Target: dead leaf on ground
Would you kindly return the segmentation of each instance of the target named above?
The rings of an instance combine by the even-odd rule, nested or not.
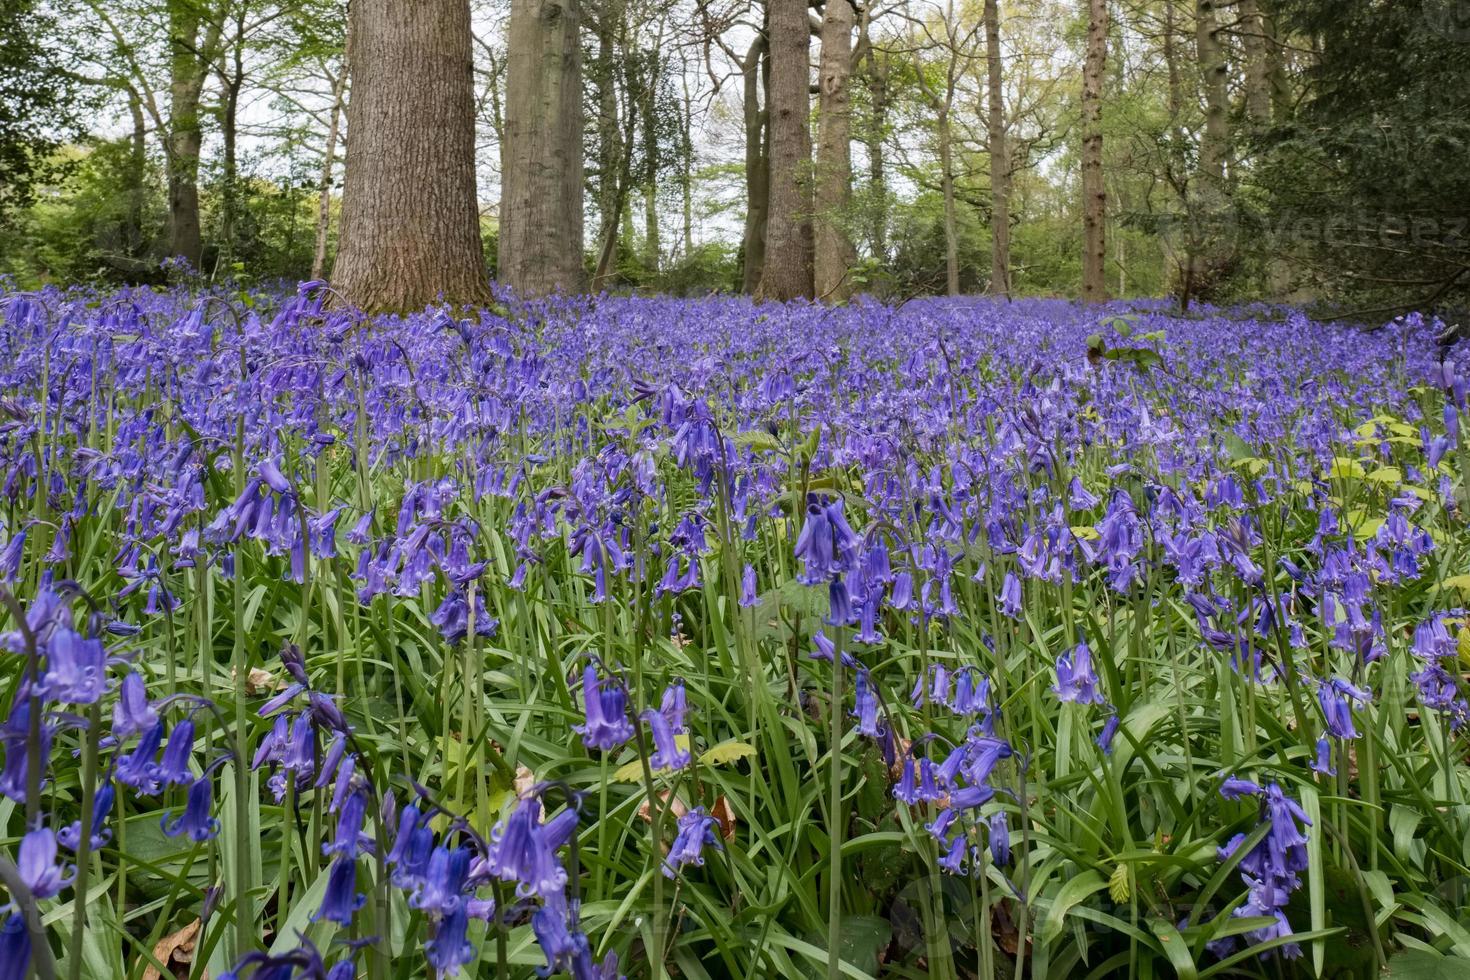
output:
[[[198,934],[201,926],[201,921],[197,919],[188,925],[161,940],[154,948],[153,953],[155,961],[171,968],[176,962],[186,968],[179,973],[173,975],[188,975],[188,965],[192,963]],[[142,980],[162,980],[162,973],[150,962],[144,972]]]

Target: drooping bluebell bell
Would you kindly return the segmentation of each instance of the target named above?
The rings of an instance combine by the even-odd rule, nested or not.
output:
[[[126,739],[153,726],[158,721],[156,711],[148,699],[144,682],[136,672],[129,671],[123,678],[119,686],[119,695],[114,707],[112,731],[112,736],[119,740]]]
[[[555,854],[559,841],[547,833],[540,821],[541,803],[533,796],[522,800],[492,833],[489,852],[485,859],[486,870],[504,881],[516,884],[517,893],[520,897],[559,895],[565,886],[568,876]]]
[[[114,805],[116,793],[113,781],[105,776],[99,781],[94,793],[89,847],[95,851],[106,845],[112,839],[112,830],[106,826],[106,821]],[[82,835],[82,822],[77,820],[64,827],[59,828],[56,833],[57,840],[62,846],[74,852],[79,848]]]
[[[165,784],[187,785],[195,780],[189,768],[193,752],[195,737],[195,725],[191,718],[186,717],[178,722],[171,731],[160,761],[155,770],[155,776]]]
[[[423,881],[410,898],[409,903],[411,907],[431,914],[446,915],[458,911],[463,903],[463,893],[470,864],[471,854],[469,848],[463,846],[452,848],[442,845],[433,850]]]
[[[679,744],[679,737],[662,712],[650,710],[642,713],[640,717],[648,726],[654,749],[649,758],[650,765],[657,771],[682,769],[688,766],[692,757],[689,749]]]
[[[702,807],[695,807],[678,818],[676,836],[664,860],[662,869],[665,876],[672,878],[689,863],[701,867],[704,863],[703,848],[708,845],[722,846],[717,833],[718,821]]]
[[[997,599],[1000,612],[1004,615],[1013,619],[1018,616],[1022,607],[1022,595],[1020,583],[1013,572],[1007,572]]]
[[[155,762],[163,737],[163,726],[161,722],[157,722],[142,733],[132,751],[121,756],[115,765],[115,776],[118,782],[131,787],[137,792],[146,796],[156,794],[161,787]]]
[[[16,866],[20,877],[34,898],[41,899],[53,898],[72,881],[75,869],[56,865],[58,851],[56,836],[50,829],[42,827],[30,831],[21,839]]]
[[[1056,662],[1057,683],[1052,689],[1060,701],[1083,704],[1104,704],[1106,699],[1098,688],[1098,678],[1093,668],[1091,650],[1084,640],[1072,650],[1059,655]]]
[[[610,751],[627,743],[636,733],[629,716],[627,693],[621,684],[611,679],[605,684],[600,681],[596,666],[590,662],[583,670],[583,692],[586,714],[585,724],[571,726],[572,730],[582,736],[583,744],[590,749]]]
[[[475,960],[476,950],[467,938],[468,916],[466,908],[462,904],[438,918],[433,937],[425,942],[424,947],[427,960],[439,977],[452,977],[459,974],[461,967]]]
[[[1011,855],[1010,846],[1010,835],[1006,811],[998,810],[991,814],[987,821],[988,825],[989,848],[993,862],[999,866],[1005,866],[1009,864]]]
[[[212,816],[212,791],[210,775],[206,774],[195,780],[188,790],[185,810],[170,821],[168,813],[161,820],[164,833],[171,837],[187,833],[192,840],[199,842],[210,840],[217,836],[220,822]]]
[[[856,731],[861,735],[874,738],[879,737],[878,701],[867,670],[859,670],[855,673],[854,692],[854,706],[851,716],[857,719]]]
[[[345,856],[337,856],[328,869],[328,881],[321,904],[311,917],[314,922],[323,919],[335,922],[342,926],[350,926],[354,915],[366,901],[366,895],[356,891],[356,860]]]
[[[32,940],[22,912],[12,912],[5,920],[0,929],[0,976],[8,980],[22,980],[31,974]]]

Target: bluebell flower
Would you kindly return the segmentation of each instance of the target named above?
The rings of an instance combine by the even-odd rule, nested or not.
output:
[[[855,674],[855,693],[854,708],[850,715],[858,719],[856,730],[861,735],[876,738],[880,734],[878,720],[878,703],[876,694],[873,690],[868,671],[860,668]]]
[[[586,709],[585,724],[573,726],[571,730],[581,735],[585,747],[609,752],[627,743],[635,735],[635,730],[627,715],[627,694],[620,684],[613,682],[603,685],[599,680],[595,665],[589,663],[584,670],[583,693]]]
[[[742,573],[741,590],[739,605],[744,608],[752,607],[758,604],[757,584],[756,571],[752,565],[746,564]]]
[[[1102,704],[1106,700],[1098,689],[1098,679],[1092,664],[1092,655],[1087,643],[1083,640],[1072,651],[1059,655],[1056,664],[1057,683],[1052,689],[1060,701],[1084,704]]]
[[[998,597],[998,607],[1002,614],[1013,619],[1019,615],[1022,607],[1022,591],[1019,581],[1013,572],[1007,572]]]
[[[1220,795],[1227,800],[1237,800],[1245,796],[1259,796],[1262,792],[1261,787],[1255,783],[1247,780],[1232,776],[1225,779],[1220,788]]]
[[[462,897],[470,864],[471,852],[465,847],[450,848],[446,846],[438,846],[432,853],[423,881],[411,897],[409,903],[411,907],[430,913],[444,915],[458,910],[464,901]]]
[[[114,804],[116,791],[113,782],[110,778],[104,777],[99,783],[94,792],[90,839],[89,846],[94,851],[104,846],[111,840],[112,832],[105,825],[106,820],[110,814]],[[81,821],[77,820],[68,825],[57,830],[56,835],[58,842],[64,847],[74,852],[78,849],[81,839]]]
[[[49,828],[38,828],[25,834],[20,843],[16,865],[21,879],[36,899],[49,899],[59,894],[62,888],[70,884],[74,876],[75,869],[61,867],[56,864],[58,849],[55,835]]]
[[[9,915],[0,929],[0,978],[7,980],[24,980],[30,973],[32,950],[32,940],[22,913],[16,912]]]
[[[721,846],[716,830],[719,822],[702,807],[696,807],[678,818],[676,836],[664,860],[662,869],[665,876],[673,878],[678,870],[689,864],[700,866],[704,865],[703,848],[710,844]]]
[[[492,834],[491,847],[485,861],[486,869],[504,881],[515,883],[517,895],[521,897],[559,895],[566,885],[567,873],[560,863],[540,823],[541,804],[535,797],[523,799]]]
[[[336,832],[333,839],[322,844],[322,854],[327,855],[338,855],[350,859],[355,858],[362,848],[362,830],[365,817],[367,797],[365,791],[359,790],[346,795],[339,812]]]
[[[946,852],[937,859],[937,863],[943,870],[956,875],[963,874],[968,850],[968,844],[966,836],[963,832],[956,834],[954,840],[947,845]]]
[[[474,959],[477,952],[467,938],[468,915],[465,907],[456,907],[438,920],[433,937],[426,942],[424,947],[427,960],[439,978],[458,975],[461,967]]]
[[[184,811],[170,822],[168,813],[160,820],[164,833],[171,838],[185,832],[196,842],[211,840],[218,834],[219,822],[211,816],[212,800],[212,790],[209,775],[205,774],[194,781],[188,792]]]
[[[560,972],[572,972],[576,959],[588,953],[588,942],[585,936],[569,929],[565,913],[556,902],[542,906],[533,914],[531,922],[533,933],[547,961],[546,967],[537,971],[542,976],[548,976]]]
[[[312,921],[326,919],[349,927],[356,911],[362,907],[366,899],[365,895],[356,891],[356,860],[340,856],[331,863],[328,873],[328,881],[321,905],[312,916]]]
[[[690,751],[680,746],[675,733],[668,721],[660,711],[644,711],[640,717],[648,726],[655,750],[648,759],[654,770],[679,770],[688,766],[692,758]]]
[[[156,711],[148,700],[143,680],[137,673],[129,671],[123,678],[119,687],[119,697],[114,707],[112,733],[114,739],[123,740],[152,727],[158,720]]]
[[[1336,769],[1331,762],[1331,742],[1325,735],[1318,739],[1316,747],[1316,757],[1310,768],[1317,773],[1330,776],[1336,775]]]
[[[194,782],[189,766],[193,752],[195,736],[195,725],[191,719],[185,718],[176,724],[171,732],[160,762],[155,770],[155,774],[163,783],[185,785]]]
[[[1350,702],[1355,701],[1360,705],[1368,703],[1371,696],[1367,691],[1355,687],[1339,678],[1335,678],[1330,681],[1321,682],[1318,687],[1318,700],[1323,712],[1328,732],[1336,737],[1344,739],[1356,739],[1359,735],[1354,726]]]
[[[155,795],[161,787],[157,774],[156,757],[163,738],[163,727],[161,723],[156,723],[143,733],[133,750],[120,758],[115,767],[115,777],[118,782],[131,787],[142,795]]]
[[[988,819],[988,826],[989,846],[993,862],[999,866],[1009,865],[1010,859],[1010,845],[1008,821],[1004,810],[996,810]]]
[[[1112,744],[1120,724],[1120,719],[1115,711],[1108,716],[1102,730],[1096,738],[1096,743],[1105,755],[1112,755]]]
[[[676,734],[682,734],[688,731],[685,719],[687,708],[687,695],[685,685],[682,679],[676,679],[668,685],[662,695],[659,711],[667,721],[671,730]]]
[[[67,626],[59,626],[51,635],[47,645],[47,669],[39,689],[44,696],[62,703],[75,704],[92,704],[100,699],[106,688],[105,663],[105,648],[100,639],[89,639]]]

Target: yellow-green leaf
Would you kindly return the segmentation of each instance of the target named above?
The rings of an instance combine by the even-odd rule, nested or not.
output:
[[[1333,462],[1328,472],[1328,478],[1343,479],[1353,478],[1360,479],[1366,474],[1363,466],[1356,460],[1349,457],[1336,457]]]
[[[1130,897],[1130,880],[1128,864],[1118,863],[1112,872],[1109,881],[1109,893],[1114,902],[1121,903],[1128,901]]]
[[[700,756],[700,763],[704,765],[723,765],[732,763],[741,759],[756,755],[756,748],[746,743],[732,740],[728,740],[709,749]]]
[[[1398,467],[1383,466],[1367,474],[1367,479],[1374,482],[1396,484],[1402,482],[1403,477],[1402,472]]]

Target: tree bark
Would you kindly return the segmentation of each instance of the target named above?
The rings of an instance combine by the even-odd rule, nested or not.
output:
[[[766,222],[766,252],[758,293],[761,298],[783,300],[813,296],[813,263],[810,110],[810,32],[806,0],[769,0],[769,37],[771,68],[769,107],[770,144],[769,163],[769,209]]]
[[[1246,117],[1252,128],[1259,130],[1269,125],[1271,120],[1271,100],[1269,67],[1266,50],[1265,24],[1257,0],[1239,0],[1238,12],[1242,35],[1241,40],[1245,55],[1244,87]]]
[[[1106,0],[1088,0],[1088,20],[1083,75],[1082,115],[1083,133],[1081,165],[1083,204],[1082,298],[1088,302],[1104,302],[1107,298],[1105,275],[1106,237],[1105,225],[1106,193],[1103,176],[1102,85],[1107,53],[1108,15]]]
[[[499,259],[500,278],[523,296],[537,296],[559,291],[572,293],[584,290],[583,221],[582,103],[578,0],[513,0],[509,33],[506,119],[507,163],[503,181]]]
[[[246,39],[245,21],[246,11],[242,6],[235,11],[235,29],[230,48],[232,68],[222,77],[223,98],[221,132],[223,147],[221,182],[220,263],[228,269],[234,262],[236,230],[238,225],[238,124],[239,102],[245,79],[244,54]]]
[[[411,5],[392,0],[353,0],[349,16],[352,62],[339,252],[333,273],[337,289],[348,301],[368,310],[408,310],[438,301],[481,304],[490,298],[481,245],[475,171],[475,128],[469,0],[421,0]]]
[[[747,202],[743,239],[742,291],[753,295],[758,289],[764,264],[766,224],[769,189],[769,165],[766,135],[768,130],[769,113],[761,108],[762,70],[767,61],[768,46],[765,36],[761,35],[751,44],[743,62],[745,149],[745,167]]]
[[[345,98],[348,73],[345,63],[333,84],[333,103],[330,111],[327,137],[323,153],[323,162],[318,184],[318,208],[311,278],[318,281],[324,275],[331,220],[331,192],[341,117]]]
[[[817,148],[814,283],[816,297],[834,302],[843,301],[852,293],[849,272],[856,261],[856,252],[847,229],[851,202],[851,102],[852,36],[856,15],[850,0],[826,0],[822,24],[819,75],[819,139]]]
[[[947,103],[942,105],[936,119],[941,177],[941,188],[943,207],[943,226],[945,241],[946,267],[946,291],[948,296],[958,296],[960,291],[959,272],[957,211],[953,165],[952,130],[950,119],[950,107]]]
[[[1220,41],[1214,0],[1196,0],[1196,48],[1205,105],[1205,122],[1199,156],[1201,174],[1215,187],[1206,189],[1212,195],[1218,194],[1223,187],[1229,146],[1228,116],[1229,106],[1226,88],[1228,68]]]
[[[597,108],[597,129],[598,147],[595,192],[599,222],[596,241],[601,244],[594,286],[600,287],[616,268],[620,186],[619,181],[624,153],[616,87],[616,55],[615,32],[622,19],[622,3],[612,0],[601,5],[593,28],[597,41],[597,71],[593,86]]]
[[[147,189],[146,185],[147,169],[146,121],[141,98],[134,88],[128,87],[129,105],[132,124],[131,142],[128,166],[128,211],[122,251],[128,258],[137,258],[142,254],[146,241],[144,226],[144,212]]]
[[[683,254],[686,260],[693,255],[693,189],[695,156],[692,138],[693,102],[689,88],[687,72],[680,72],[683,88],[683,112],[681,120],[680,149],[682,157],[681,178]]]
[[[880,69],[874,48],[869,48],[865,80],[868,88],[871,114],[865,134],[868,159],[868,210],[870,214],[868,237],[873,258],[881,262],[888,258],[887,222],[888,218],[885,145],[889,96],[888,87],[888,71],[886,57]]]
[[[223,28],[221,19],[215,19],[206,26],[197,3],[192,0],[170,0],[167,7],[170,99],[165,145],[167,165],[171,255],[184,258],[197,270],[201,262],[203,252],[198,183],[203,136],[200,115],[200,102],[208,71]]]
[[[987,115],[987,133],[990,161],[991,199],[991,293],[1010,298],[1010,241],[1009,212],[1011,173],[1011,163],[1004,112],[999,10],[997,0],[985,0],[983,11],[986,35],[988,108]]]

